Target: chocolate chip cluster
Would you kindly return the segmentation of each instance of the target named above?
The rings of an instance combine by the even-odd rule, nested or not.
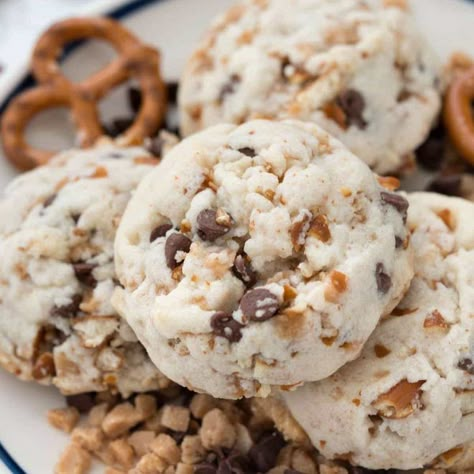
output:
[[[240,280],[248,289],[241,299],[239,308],[242,314],[242,321],[263,322],[275,316],[281,307],[278,297],[266,288],[252,288],[259,280],[248,256],[242,252],[236,255],[232,269],[233,275]],[[160,237],[166,237],[164,249],[167,266],[173,271],[180,267],[184,261],[186,254],[191,250],[192,240],[185,233],[178,231],[170,232],[174,227],[170,224],[160,224],[150,233],[150,244]],[[232,217],[223,209],[203,209],[196,218],[196,229],[195,233],[202,241],[213,242],[224,236],[231,230],[233,223]],[[222,311],[217,311],[211,318],[211,328],[216,336],[224,337],[231,342],[239,342],[242,336],[241,329],[246,325],[234,319],[232,315]]]

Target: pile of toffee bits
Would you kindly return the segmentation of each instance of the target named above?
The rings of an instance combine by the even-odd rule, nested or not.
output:
[[[56,465],[55,474],[84,474],[90,472],[93,459],[106,465],[104,474],[319,474],[363,474],[375,472],[341,463],[325,461],[313,448],[285,440],[282,435],[252,400],[233,401],[216,399],[204,394],[195,394],[183,388],[174,385],[162,391],[135,395],[126,400],[107,392],[95,394],[83,394],[65,398],[68,406],[48,411],[48,420],[51,425],[69,434],[70,442]],[[425,471],[425,474],[440,474],[444,471]],[[377,471],[386,474],[390,471]]]
[[[194,394],[183,388],[174,385],[168,389],[157,392],[135,395],[126,400],[108,393],[89,394],[67,397],[68,407],[50,410],[47,417],[51,425],[70,434],[70,444],[63,453],[56,467],[57,474],[74,472],[80,474],[89,472],[93,457],[106,465],[105,474],[135,473],[142,474],[253,474],[261,473],[282,474],[318,473],[319,462],[317,452],[313,449],[286,442],[270,420],[261,414],[251,400],[239,401],[219,400],[203,394]],[[326,473],[347,474],[346,470],[331,470]]]
[[[431,131],[427,139],[416,151],[416,158],[418,163],[422,168],[435,174],[428,184],[425,190],[451,196],[463,197],[474,200],[474,168],[461,158],[456,152],[450,141],[447,133],[442,122],[440,122]]]

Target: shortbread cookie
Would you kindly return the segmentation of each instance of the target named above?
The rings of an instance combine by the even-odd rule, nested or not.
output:
[[[316,125],[297,122],[275,122],[259,120],[241,126],[219,125],[188,138],[170,152],[159,167],[143,180],[126,210],[116,238],[117,273],[124,288],[115,291],[113,303],[130,324],[160,370],[171,379],[196,391],[204,391],[218,397],[266,396],[272,386],[287,386],[326,377],[342,365],[356,357],[381,316],[389,313],[401,298],[412,277],[411,251],[407,246],[405,220],[408,203],[405,198],[382,187],[366,165]]]
[[[474,204],[461,199],[426,193],[409,195],[408,225],[412,232],[411,239],[415,254],[415,276],[408,293],[390,317],[383,320],[368,341],[359,359],[349,364],[328,379],[283,395],[291,412],[323,454],[330,458],[347,457],[355,464],[374,469],[400,468],[405,469],[420,468],[436,459],[445,467],[465,456],[464,444],[474,439]]]
[[[409,13],[397,7],[384,7],[382,0],[294,0],[244,0],[217,19],[191,57],[185,70],[180,88],[181,127],[185,136],[216,123],[240,123],[253,118],[292,118],[315,122],[339,139],[378,173],[398,172],[409,166],[414,151],[425,139],[440,107],[437,60],[420,37]]]
[[[122,214],[132,192],[143,176],[153,169],[158,161],[141,148],[123,149],[109,146],[87,151],[74,150],[62,153],[49,164],[19,177],[8,186],[0,206],[0,253],[2,260],[0,267],[0,364],[21,379],[55,384],[62,392],[69,394],[110,389],[119,391],[123,394],[159,388],[168,381],[154,366],[130,328],[111,307],[110,298],[116,283],[113,259],[113,239]]]

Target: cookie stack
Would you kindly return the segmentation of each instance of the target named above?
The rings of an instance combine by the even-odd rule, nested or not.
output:
[[[50,412],[51,424],[72,433],[73,442],[59,463],[57,472],[87,472],[91,453],[110,466],[108,473],[208,474],[299,473],[344,474],[361,470],[438,468],[472,473],[474,456],[474,204],[466,200],[429,193],[398,193],[399,180],[384,173],[404,174],[414,166],[415,151],[427,137],[440,112],[442,88],[439,65],[419,35],[403,2],[371,0],[244,0],[216,21],[189,61],[180,86],[181,131],[186,138],[165,152],[161,162],[142,147],[124,148],[109,143],[90,150],[64,152],[44,166],[14,180],[0,205],[0,254],[0,364],[21,379],[56,385],[75,406]],[[76,428],[80,411],[90,413],[86,422]]]

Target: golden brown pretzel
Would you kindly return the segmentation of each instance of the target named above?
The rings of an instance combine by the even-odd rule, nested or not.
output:
[[[450,137],[453,144],[460,155],[471,164],[474,165],[474,122],[471,105],[474,100],[474,65],[465,71],[460,73],[454,78],[449,87],[446,94],[444,106],[444,121]]]
[[[35,47],[32,58],[32,72],[39,85],[14,98],[3,115],[1,127],[1,136],[6,156],[19,168],[27,169],[46,163],[54,153],[50,151],[36,149],[28,145],[25,139],[25,131],[28,123],[33,116],[48,108],[63,106],[70,108],[76,126],[81,147],[91,147],[104,133],[101,125],[97,104],[111,89],[133,77],[138,80],[142,94],[141,107],[133,124],[116,140],[123,146],[141,143],[144,138],[153,135],[157,130],[166,112],[166,89],[159,73],[160,56],[157,50],[143,44],[125,28],[113,20],[106,18],[74,18],[57,23],[48,29],[40,38]],[[79,83],[73,83],[63,75],[57,61],[65,45],[73,40],[92,38],[104,40],[112,45],[119,55],[117,59],[90,77]]]

